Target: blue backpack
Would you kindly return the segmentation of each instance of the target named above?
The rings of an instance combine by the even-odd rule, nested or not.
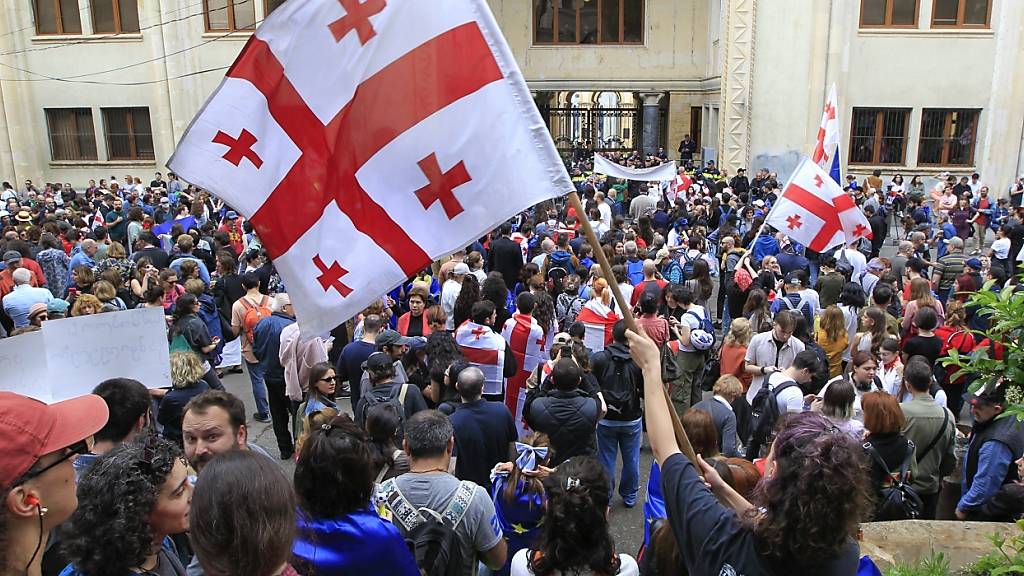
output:
[[[644,280],[643,267],[643,260],[638,259],[635,261],[627,261],[626,266],[627,276],[630,283],[635,286]]]
[[[682,258],[683,262],[682,266],[683,274],[683,279],[686,280],[692,279],[693,275],[693,269],[694,263],[699,256],[694,257],[690,257],[687,251],[683,253]]]

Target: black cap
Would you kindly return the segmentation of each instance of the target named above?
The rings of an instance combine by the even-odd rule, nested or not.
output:
[[[382,352],[376,352],[371,354],[366,361],[362,363],[363,370],[370,371],[377,371],[385,369],[393,365],[394,361],[389,354]]]

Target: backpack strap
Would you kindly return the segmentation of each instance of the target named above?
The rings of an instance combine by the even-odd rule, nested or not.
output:
[[[441,520],[447,525],[454,530],[462,520],[467,512],[475,491],[476,486],[472,481],[460,481],[459,486],[441,514]]]
[[[924,449],[921,453],[917,454],[915,461],[919,462],[926,456],[927,456],[937,443],[944,435],[946,429],[949,422],[949,416],[944,409],[943,414],[943,423],[938,433]]]
[[[379,488],[382,498],[386,503],[387,507],[392,511],[393,517],[407,532],[412,530],[424,522],[424,518],[417,508],[412,505],[400,490],[397,485],[396,479],[392,478],[381,484]]]
[[[407,393],[409,385],[407,384],[403,384],[400,389],[398,397],[399,402],[404,410],[405,404],[405,400]]]

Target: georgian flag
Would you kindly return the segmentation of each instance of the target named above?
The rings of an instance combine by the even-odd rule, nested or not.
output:
[[[832,179],[842,186],[841,175],[840,146],[841,132],[841,126],[838,116],[838,103],[835,83],[830,88],[817,135],[816,142],[811,158],[817,165],[827,171]]]
[[[852,198],[813,161],[805,157],[794,172],[778,200],[767,216],[765,223],[774,227],[801,244],[819,253],[837,245],[850,243],[859,238],[872,238],[870,226],[863,212],[857,207]]]
[[[484,373],[485,379],[483,393],[489,395],[502,394],[504,389],[504,365],[506,342],[502,336],[496,333],[488,326],[478,324],[471,321],[466,321],[456,329],[455,334],[456,343],[468,363],[478,368]]]
[[[602,351],[612,340],[612,331],[614,324],[622,318],[612,309],[596,299],[591,299],[583,307],[577,317],[577,321],[583,323],[585,328],[584,344],[594,352]]]
[[[532,316],[516,313],[505,322],[501,335],[504,340],[508,343],[517,361],[519,369],[515,376],[508,378],[505,395],[505,403],[512,415],[521,436],[524,431],[522,424],[526,392],[526,382],[528,378],[544,360],[543,353],[545,342],[545,334],[538,322]]]
[[[94,230],[98,227],[105,225],[105,220],[101,211],[98,207],[91,220],[91,229]]]
[[[213,192],[250,221],[288,287],[300,327],[306,335],[327,332],[438,258],[457,250],[533,204],[573,191],[571,182],[514,59],[485,0],[306,0],[284,3],[262,23],[186,131],[168,165],[185,180]]]

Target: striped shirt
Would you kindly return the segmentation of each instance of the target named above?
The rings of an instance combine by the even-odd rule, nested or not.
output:
[[[933,270],[933,275],[939,275],[938,289],[948,289],[953,287],[957,277],[963,273],[965,264],[965,258],[963,252],[952,252],[938,259]]]

